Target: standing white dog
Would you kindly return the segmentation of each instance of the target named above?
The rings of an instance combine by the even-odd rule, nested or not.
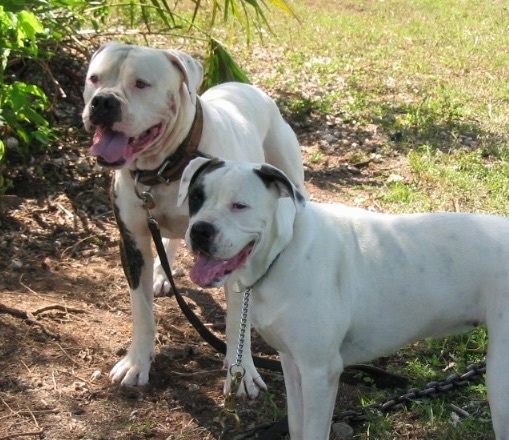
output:
[[[230,276],[244,288],[251,288],[250,314],[254,327],[281,355],[286,387],[291,440],[328,440],[330,426],[340,374],[346,366],[379,357],[415,340],[469,330],[485,322],[490,336],[487,364],[487,384],[494,428],[498,440],[509,440],[509,382],[506,375],[509,355],[509,219],[490,215],[450,213],[393,215],[380,214],[336,204],[307,203],[287,177],[270,165],[242,164],[197,158],[185,169],[179,193],[179,205],[189,198],[190,222],[185,241],[197,257],[191,276],[196,283],[206,285],[221,275],[224,264],[235,271]]]
[[[146,213],[137,194],[148,190],[157,205],[150,211],[158,222],[165,240],[165,245],[171,263],[188,225],[187,209],[176,207],[179,182],[183,169],[193,157],[204,155],[257,162],[268,162],[283,169],[304,192],[304,176],[299,147],[295,134],[283,119],[274,101],[259,89],[245,84],[229,83],[214,87],[198,98],[197,90],[203,78],[202,66],[190,56],[175,50],[162,50],[116,43],[110,43],[101,47],[92,57],[86,78],[83,119],[86,130],[95,130],[91,154],[96,155],[100,163],[116,169],[112,196],[117,222],[120,230],[122,262],[130,287],[133,327],[132,343],[127,354],[111,371],[111,379],[124,385],[145,385],[148,381],[149,369],[155,350],[155,324],[153,316],[153,295],[170,289],[159,262],[154,263]],[[226,285],[228,308],[233,314],[227,313],[227,366],[233,362],[238,329],[236,319],[240,305],[239,295],[230,295]],[[239,393],[246,393],[253,397],[265,386],[248,354],[246,377]],[[232,315],[234,326],[230,325]]]

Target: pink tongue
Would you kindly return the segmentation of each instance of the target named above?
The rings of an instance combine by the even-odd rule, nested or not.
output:
[[[208,286],[224,276],[223,270],[225,266],[225,262],[221,260],[215,260],[203,254],[197,254],[195,257],[195,263],[190,272],[190,277],[193,282],[201,286]]]
[[[98,126],[93,138],[93,144],[90,150],[93,155],[102,157],[107,162],[114,163],[123,158],[128,145],[129,139],[121,133],[112,131],[101,126]]]
[[[253,245],[248,245],[237,255],[228,260],[219,260],[213,259],[206,255],[199,252],[195,254],[195,261],[190,273],[190,277],[193,282],[204,287],[223,281],[225,276],[244,265],[251,251]]]

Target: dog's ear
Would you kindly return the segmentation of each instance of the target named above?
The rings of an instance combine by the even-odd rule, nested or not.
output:
[[[186,85],[193,104],[194,106],[196,103],[197,91],[203,80],[203,68],[201,64],[188,54],[174,49],[170,49],[164,51],[172,63],[176,65],[183,74]]]
[[[118,43],[112,42],[108,42],[103,44],[91,55],[90,62],[92,62],[97,55],[109,46],[112,46]]]
[[[278,190],[281,197],[291,197],[293,200],[298,213],[304,207],[306,202],[304,197],[286,175],[280,169],[268,164],[262,164],[260,168],[254,169],[255,174],[258,175],[268,188],[274,184]]]
[[[191,161],[186,167],[183,172],[179,188],[177,203],[178,208],[182,206],[187,198],[190,187],[199,175],[208,170],[210,171],[224,165],[224,161],[217,158],[211,158],[197,157]]]
[[[115,41],[111,41],[103,44],[95,51],[91,57],[90,62],[92,62],[96,56],[108,48],[111,50],[111,49],[120,48],[128,49],[133,46],[127,44],[121,43]]]

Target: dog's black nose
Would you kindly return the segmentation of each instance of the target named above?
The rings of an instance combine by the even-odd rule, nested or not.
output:
[[[111,94],[99,94],[92,98],[90,105],[90,121],[95,125],[101,125],[110,126],[115,122],[121,121],[121,107],[119,99]]]
[[[213,224],[203,221],[199,221],[192,225],[190,232],[190,235],[192,247],[194,251],[202,251],[206,253],[210,253],[211,247],[213,243],[215,236],[217,232]]]

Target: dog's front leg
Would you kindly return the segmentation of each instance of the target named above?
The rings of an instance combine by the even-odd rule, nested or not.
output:
[[[285,383],[288,414],[288,424],[290,431],[290,439],[295,440],[328,440],[336,396],[339,384],[339,378],[343,369],[343,363],[339,355],[328,361],[326,356],[322,356],[323,353],[314,352],[315,356],[311,359],[307,358],[313,351],[313,345],[303,344],[295,354],[297,358],[287,353],[280,353],[281,361]],[[320,366],[316,362],[319,358],[324,360]]]
[[[171,289],[171,287],[167,277],[158,257],[157,257],[154,264],[153,279],[153,292],[155,296],[165,295],[169,293]],[[172,265],[176,255],[181,243],[181,239],[174,239],[162,238],[163,243],[170,267],[174,267]]]
[[[240,315],[241,313],[243,294],[236,291],[236,283],[229,278],[225,286],[225,290],[227,302],[226,329],[227,353],[225,359],[225,366],[228,370],[227,378],[224,388],[225,395],[230,391],[231,377],[229,370],[230,366],[234,364],[236,360],[240,325]],[[261,377],[258,373],[254,364],[251,351],[251,330],[249,314],[244,342],[244,349],[242,359],[242,365],[245,370],[245,375],[237,395],[243,397],[248,396],[253,399],[257,397],[260,391],[268,388]]]
[[[289,427],[290,429],[291,439],[303,438],[303,427],[302,423],[304,414],[302,388],[301,387],[302,381],[298,367],[291,355],[284,353],[280,353],[281,364],[284,372],[284,377],[287,399],[287,411]]]
[[[123,222],[117,217],[120,233],[120,248],[122,264],[130,287],[130,295],[133,324],[132,331],[132,342],[126,356],[114,366],[110,373],[110,377],[113,382],[120,383],[124,386],[141,386],[148,383],[150,366],[155,353],[155,333],[156,329],[153,314],[153,288],[152,284],[153,258],[149,236],[142,236],[137,242],[132,238],[131,234]]]
[[[296,423],[301,425],[293,435],[294,429],[290,424],[290,435],[292,440],[329,440],[330,429],[339,382],[340,375],[342,371],[342,361],[339,355],[335,359],[328,361],[324,359],[323,365],[317,365],[314,359],[312,363],[302,364],[297,361],[301,382],[301,388],[303,407],[303,416],[300,422],[296,420]],[[293,405],[288,401],[289,412]],[[286,371],[284,371],[285,379],[286,381]]]

